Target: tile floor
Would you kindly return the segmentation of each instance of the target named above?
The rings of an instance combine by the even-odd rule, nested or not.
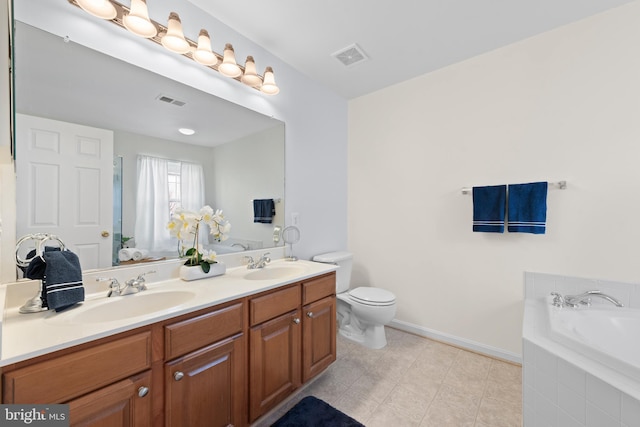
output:
[[[379,350],[372,350],[353,343],[337,335],[337,361],[317,378],[279,407],[255,423],[252,427],[268,427],[306,395],[312,395],[321,399],[369,427],[412,427],[521,427],[522,421],[521,367],[387,327],[388,346]]]

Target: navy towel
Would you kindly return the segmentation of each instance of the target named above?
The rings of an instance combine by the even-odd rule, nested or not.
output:
[[[273,217],[275,214],[275,203],[273,199],[253,199],[254,217],[254,223],[272,223]]]
[[[64,251],[46,251],[43,255],[46,264],[44,286],[47,304],[50,309],[54,309],[58,312],[68,307],[84,300],[85,295],[82,280],[82,273],[78,257],[71,251],[66,250]]]
[[[479,232],[504,233],[506,197],[506,185],[499,185],[497,186],[473,187],[473,232]]]
[[[509,185],[508,218],[508,232],[516,232],[538,234],[545,234],[546,227],[547,194],[548,186],[548,182],[534,182],[536,183],[518,184]]]

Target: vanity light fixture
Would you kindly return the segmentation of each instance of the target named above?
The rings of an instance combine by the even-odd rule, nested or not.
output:
[[[195,130],[188,128],[179,128],[178,130],[181,134],[189,136],[195,134]]]
[[[181,21],[178,14],[174,12],[171,12],[168,19],[168,30],[161,38],[161,42],[164,47],[173,52],[180,54],[184,54],[190,51],[190,45],[186,40],[183,33]]]
[[[171,51],[182,55],[211,69],[245,84],[268,95],[274,95],[280,92],[276,84],[272,67],[266,67],[264,78],[256,73],[256,66],[252,56],[248,56],[244,67],[237,64],[233,47],[230,43],[225,44],[223,55],[217,53],[211,49],[211,40],[206,29],[200,30],[197,43],[184,36],[181,20],[176,12],[171,12],[166,27],[150,19],[146,0],[132,0],[130,8],[114,0],[68,0],[69,3],[82,9],[93,15],[109,21],[137,35],[148,39],[163,46]]]
[[[253,87],[258,87],[262,84],[262,80],[260,76],[258,76],[254,60],[252,56],[247,56],[245,64],[245,69],[243,74],[240,80],[247,85]]]
[[[272,67],[266,67],[264,75],[264,80],[262,85],[259,89],[264,93],[270,95],[274,95],[279,93],[279,89],[275,82],[274,73]]]
[[[116,7],[107,0],[78,0],[78,5],[84,10],[88,13],[99,18],[109,20],[115,18],[117,15]]]
[[[210,37],[206,29],[201,29],[199,34],[198,41],[197,49],[193,53],[193,59],[200,64],[209,66],[216,65],[219,61],[218,57],[212,51],[211,46],[211,42]]]
[[[122,23],[127,30],[139,36],[147,38],[155,37],[157,34],[157,27],[150,21],[146,0],[131,0],[131,7],[129,11],[122,19]]]
[[[225,76],[234,78],[239,77],[242,73],[240,66],[236,63],[235,54],[232,44],[226,43],[224,50],[224,54],[222,64],[218,67],[218,71]]]

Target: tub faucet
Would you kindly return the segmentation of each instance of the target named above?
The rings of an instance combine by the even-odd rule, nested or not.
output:
[[[598,290],[592,290],[578,295],[568,295],[564,297],[565,305],[570,306],[575,308],[579,306],[579,304],[590,306],[591,304],[591,299],[594,297],[602,298],[610,302],[618,307],[623,307],[622,303],[616,299]]]
[[[248,260],[247,267],[249,269],[251,269],[264,268],[266,264],[270,262],[271,261],[269,257],[266,255],[270,255],[268,251],[267,253],[265,253],[256,261],[253,260],[253,257],[249,256],[245,256],[244,258]]]

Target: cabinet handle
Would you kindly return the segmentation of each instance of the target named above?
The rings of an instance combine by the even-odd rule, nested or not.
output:
[[[178,371],[174,373],[174,379],[177,381],[179,381],[184,377],[184,373],[180,371]]]
[[[300,319],[298,318],[293,318],[293,322],[296,324],[299,324],[300,323]]]
[[[141,386],[138,390],[138,396],[141,397],[145,397],[149,392],[149,388],[144,386]]]
[[[307,317],[312,318],[313,316],[313,312],[309,311],[311,312],[307,312]]]

